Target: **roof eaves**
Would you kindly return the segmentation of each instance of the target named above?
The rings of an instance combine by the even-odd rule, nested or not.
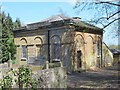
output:
[[[103,29],[92,25],[87,23],[83,23],[83,21],[79,21],[81,22],[76,22],[78,23],[74,22],[73,25],[78,26],[84,28],[86,28],[96,30],[105,31]]]

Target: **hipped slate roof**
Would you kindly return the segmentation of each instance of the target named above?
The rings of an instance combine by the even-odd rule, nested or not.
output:
[[[51,22],[64,20],[70,19],[72,19],[68,17],[63,15],[55,15],[51,17],[40,22]]]
[[[120,56],[120,50],[114,49],[110,49],[110,51],[114,54],[119,54]]]
[[[53,16],[49,18],[39,22],[35,23],[27,24],[26,26],[18,28],[12,31],[30,30],[42,28],[53,27],[65,25],[72,25],[81,27],[86,28],[92,29],[95,30],[102,30],[102,29],[89,24],[85,22],[81,21],[81,19],[77,17],[71,18],[68,17],[63,15],[57,15]]]

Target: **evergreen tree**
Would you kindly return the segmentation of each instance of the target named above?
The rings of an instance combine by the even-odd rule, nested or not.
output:
[[[21,27],[21,23],[18,17],[14,23],[13,27],[14,29],[17,28]]]
[[[5,12],[1,13],[1,19],[2,33],[2,57],[1,61],[2,63],[6,62],[10,59],[14,60],[16,58],[14,56],[16,52],[16,47],[14,43],[14,39],[13,32],[12,33],[13,28],[17,27],[18,28],[21,24],[20,25],[20,20],[17,19],[14,24],[12,20],[12,19],[8,13],[8,16],[7,16],[3,13]],[[18,22],[19,20],[19,24]]]
[[[2,49],[1,51],[2,47],[2,14],[0,12],[0,63],[2,60]]]

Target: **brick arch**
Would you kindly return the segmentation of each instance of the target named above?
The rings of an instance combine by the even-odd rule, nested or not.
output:
[[[75,37],[81,36],[79,37],[81,37],[83,42],[82,41],[83,45],[85,42],[84,38],[81,34],[77,34]]]
[[[85,45],[83,45],[85,41],[84,42],[84,38],[81,34],[77,34],[75,37],[75,42],[76,48],[80,48],[79,49],[84,46]]]
[[[76,34],[75,37],[80,36],[82,37],[83,40],[85,38],[80,34]]]
[[[34,40],[34,44],[42,44],[43,42],[42,38],[40,37],[35,37]]]
[[[27,40],[25,38],[21,38],[20,40],[20,44],[23,45],[27,45]]]
[[[52,43],[61,43],[61,37],[58,35],[53,35],[50,39],[51,44]],[[54,41],[55,42],[53,42],[53,41]]]
[[[92,44],[94,44],[94,38],[90,35],[87,37],[92,39]]]

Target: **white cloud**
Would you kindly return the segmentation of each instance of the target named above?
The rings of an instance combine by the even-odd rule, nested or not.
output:
[[[68,3],[71,3],[72,5],[76,5],[74,4],[78,1],[76,0],[69,0],[70,2]]]

